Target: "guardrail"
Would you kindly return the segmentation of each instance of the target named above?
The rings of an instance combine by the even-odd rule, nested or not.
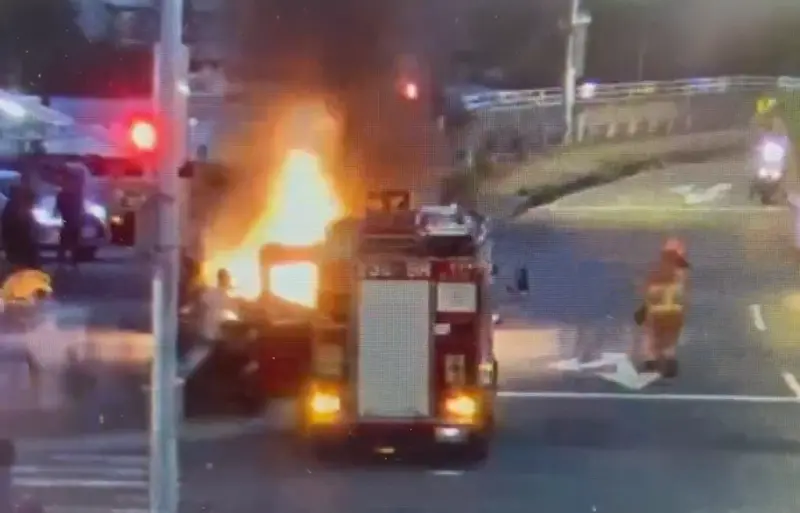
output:
[[[742,76],[662,82],[649,82],[614,84],[586,84],[581,88],[576,108],[573,142],[590,144],[697,133],[744,129],[749,126],[756,107],[756,101],[763,93],[778,90],[800,90],[800,77],[753,77]],[[463,96],[465,107],[471,107],[469,120],[461,125],[452,125],[448,132],[457,163],[472,165],[482,152],[496,158],[522,160],[562,143],[566,132],[562,91],[558,88],[522,91],[498,91]]]
[[[754,92],[777,89],[790,90],[800,90],[800,78],[784,76],[780,77],[754,76],[731,76],[667,81],[659,81],[599,84],[588,82],[579,87],[576,95],[579,102],[590,103],[614,102],[627,99],[684,96],[704,94],[721,94],[733,92]],[[470,111],[491,110],[513,110],[529,108],[555,106],[563,104],[564,96],[562,87],[524,90],[503,90],[464,95],[461,98],[464,108]]]

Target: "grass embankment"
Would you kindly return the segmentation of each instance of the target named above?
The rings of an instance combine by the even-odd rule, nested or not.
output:
[[[796,182],[800,182],[800,91],[784,91],[778,95],[778,102],[776,110],[777,115],[781,121],[780,125],[786,132],[792,143],[792,150],[791,154],[792,160],[790,166],[796,179]]]
[[[663,144],[651,147],[653,142],[638,142],[636,151],[621,151],[616,154],[611,152],[577,172],[551,173],[537,173],[535,166],[526,172],[536,178],[544,174],[544,180],[534,180],[532,184],[520,185],[513,194],[519,199],[510,211],[501,213],[497,217],[518,216],[533,207],[550,203],[562,197],[590,188],[613,182],[652,169],[667,165],[688,162],[701,162],[729,154],[743,146],[744,136],[727,136],[705,142],[696,138],[676,144]],[[448,176],[442,185],[443,200],[447,202],[454,201],[480,210],[484,207],[478,197],[485,184],[498,173],[486,156],[481,156],[472,170],[462,169]],[[561,159],[569,158],[572,148],[561,151]],[[518,164],[519,168],[524,169],[530,165]],[[544,167],[555,165],[551,161]],[[484,212],[494,216],[496,212]]]

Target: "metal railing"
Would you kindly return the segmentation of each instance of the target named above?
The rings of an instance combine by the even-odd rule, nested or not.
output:
[[[619,83],[606,84],[584,83],[577,90],[577,101],[587,103],[613,102],[636,98],[687,96],[702,94],[721,94],[733,92],[780,90],[800,90],[800,77],[737,76],[679,80]],[[464,95],[461,98],[464,108],[470,111],[487,110],[513,110],[561,105],[564,100],[563,90],[558,88],[523,90],[503,90]]]

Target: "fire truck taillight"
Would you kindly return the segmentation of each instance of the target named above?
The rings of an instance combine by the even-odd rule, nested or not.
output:
[[[309,420],[313,423],[328,423],[336,421],[338,417],[342,407],[340,394],[338,389],[334,387],[325,387],[314,384],[311,389],[308,399]]]
[[[480,409],[479,399],[474,395],[463,392],[457,392],[448,396],[444,402],[444,420],[449,423],[454,424],[472,424],[476,422],[479,417]]]

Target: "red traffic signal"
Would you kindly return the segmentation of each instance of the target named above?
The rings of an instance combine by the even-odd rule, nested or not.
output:
[[[416,100],[419,96],[419,92],[418,85],[413,82],[407,82],[403,85],[402,92],[403,96],[410,100]]]
[[[156,150],[158,145],[158,131],[155,125],[149,120],[135,120],[130,124],[129,131],[129,136],[130,142],[137,151],[144,152],[152,152]]]

